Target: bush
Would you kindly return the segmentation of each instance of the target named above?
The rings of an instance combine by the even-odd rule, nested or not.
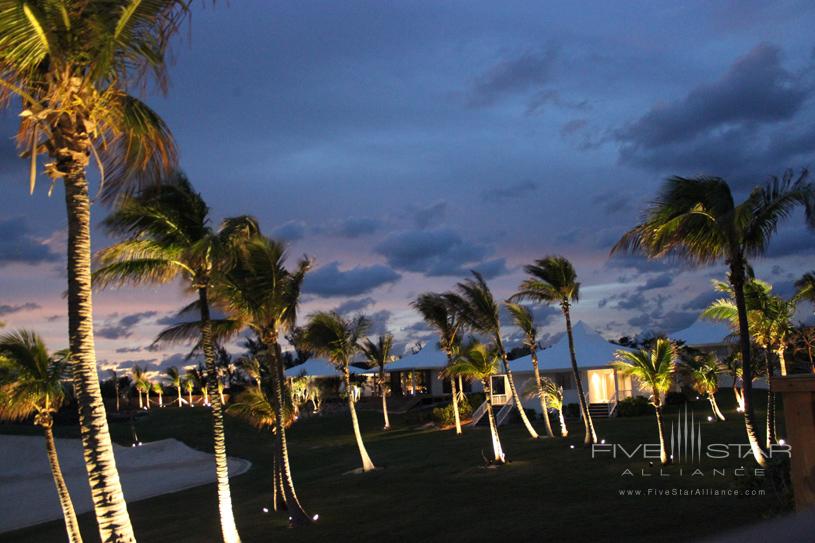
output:
[[[568,418],[579,417],[580,413],[579,403],[570,403],[563,406],[563,414],[564,418]]]
[[[688,400],[688,398],[684,392],[671,391],[666,393],[664,399],[664,403],[667,405],[680,405],[686,403]]]
[[[636,396],[623,399],[618,403],[617,410],[618,415],[622,417],[628,417],[641,416],[652,413],[653,409],[647,398],[640,396]]]
[[[455,424],[455,417],[452,402],[451,402],[441,407],[437,407],[432,410],[432,418],[433,422],[440,426],[449,426]],[[473,410],[470,402],[466,396],[465,396],[459,404],[459,410],[460,418],[464,419],[470,416]]]

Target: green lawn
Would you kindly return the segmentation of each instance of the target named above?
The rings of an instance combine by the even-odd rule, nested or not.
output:
[[[622,489],[673,488],[745,489],[747,478],[712,477],[709,467],[753,467],[752,459],[704,464],[705,477],[660,477],[647,461],[592,459],[589,450],[582,448],[579,421],[571,421],[572,436],[567,440],[531,441],[519,423],[501,428],[501,436],[511,464],[495,469],[484,469],[480,451],[489,452],[488,429],[467,429],[460,439],[452,433],[403,426],[401,417],[391,417],[395,430],[382,432],[378,414],[363,411],[361,419],[368,449],[375,463],[385,469],[366,474],[350,474],[359,461],[347,416],[335,415],[300,420],[289,432],[294,477],[302,503],[311,514],[320,513],[318,525],[295,530],[286,528],[286,515],[261,512],[271,502],[271,437],[230,418],[228,422],[228,453],[252,460],[252,470],[231,480],[237,521],[244,542],[411,541],[574,541],[685,541],[761,520],[767,510],[779,508],[779,495],[770,489],[765,496],[743,497],[619,496]],[[208,485],[129,504],[138,539],[144,542],[219,542],[214,485]],[[206,451],[210,442],[207,411],[196,409],[158,409],[137,424],[143,442],[172,437]],[[654,416],[597,420],[598,434],[608,441],[631,445],[640,441],[656,441]],[[732,409],[732,395],[723,394],[728,422],[703,425],[703,441],[744,442],[742,421]],[[65,536],[62,522],[53,522],[3,535],[6,543],[63,541]],[[93,517],[84,514],[80,519],[86,541],[97,540]],[[128,444],[128,424],[113,424],[114,440]],[[708,414],[707,404],[700,401],[691,406],[697,414]],[[77,436],[77,428],[58,428],[58,436]],[[27,431],[20,427],[0,426],[0,432]],[[643,468],[657,474],[646,479],[638,475]],[[621,477],[627,467],[639,476]]]

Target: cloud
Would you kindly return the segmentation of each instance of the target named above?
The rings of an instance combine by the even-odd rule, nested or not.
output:
[[[304,222],[300,221],[289,221],[272,229],[269,235],[275,239],[292,242],[302,239],[304,237],[306,230],[306,226]]]
[[[793,255],[809,255],[815,252],[815,231],[803,225],[793,226],[795,225],[780,229],[776,235],[771,240],[767,252],[767,257],[781,257]]]
[[[389,331],[387,325],[392,313],[386,310],[381,310],[368,315],[368,317],[371,321],[371,325],[368,332],[368,336],[376,336],[383,335]]]
[[[651,278],[647,279],[645,283],[636,289],[640,292],[668,287],[673,283],[674,274],[667,272]]]
[[[337,296],[354,296],[364,294],[371,291],[380,286],[398,281],[402,276],[389,267],[383,265],[359,266],[345,271],[339,270],[339,262],[334,261],[319,268],[306,275],[302,291],[324,297]]]
[[[558,50],[554,47],[549,47],[543,51],[528,51],[515,58],[507,59],[500,61],[476,79],[468,99],[470,107],[482,107],[492,105],[500,99],[518,93],[539,89],[551,81],[553,69],[558,57]]]
[[[139,346],[135,347],[122,347],[115,349],[116,354],[117,353],[131,353],[140,352],[144,349],[143,348]]]
[[[661,333],[665,333],[669,334],[686,328],[692,325],[698,319],[698,312],[689,311],[691,312],[673,310],[666,312],[644,313],[628,320],[628,324],[639,329],[642,332]]]
[[[29,311],[39,309],[42,307],[39,304],[29,302],[17,305],[0,304],[0,316],[7,315],[23,311]]]
[[[530,192],[538,191],[539,184],[528,180],[481,191],[482,199],[486,202],[499,202],[516,199],[520,199],[528,197]]]
[[[375,233],[382,227],[382,221],[372,218],[349,217],[338,224],[337,233],[342,237],[354,239]]]
[[[612,256],[607,262],[606,266],[613,269],[633,269],[640,273],[661,272],[672,270],[678,271],[676,265],[672,265],[667,259],[653,260],[643,256],[619,253]]]
[[[562,315],[561,311],[559,308],[547,305],[530,305],[522,304],[529,308],[532,312],[534,321],[537,327],[542,327],[549,324]],[[514,326],[514,323],[511,314],[502,306],[500,313],[500,322],[502,326]]]
[[[366,297],[365,298],[353,299],[345,301],[335,308],[335,311],[340,314],[348,314],[362,311],[365,308],[375,304],[376,302],[372,297]]]
[[[447,205],[447,201],[440,201],[420,209],[414,214],[414,222],[418,228],[423,229],[432,224],[439,224],[443,219],[446,213]]]
[[[657,169],[675,169],[685,172],[741,176],[747,173],[766,175],[796,156],[811,152],[815,136],[815,128],[811,126],[786,126],[774,133],[764,130],[794,119],[812,93],[812,88],[803,77],[784,68],[780,49],[772,44],[761,43],[735,62],[718,81],[697,86],[681,99],[655,106],[638,119],[616,131],[614,137],[618,143],[621,162]]]
[[[409,230],[393,232],[374,247],[374,251],[386,258],[390,266],[398,270],[420,273],[430,276],[460,276],[468,273],[469,269],[481,268],[493,277],[507,271],[504,259],[496,259],[486,262],[481,262],[491,251],[488,247],[463,240],[456,232],[447,228],[426,230]]]
[[[693,310],[700,312],[706,308],[714,301],[722,296],[722,294],[711,289],[710,290],[704,291],[692,298],[680,307],[684,310]]]
[[[13,217],[8,219],[0,219],[0,267],[14,263],[20,263],[34,265],[46,262],[54,262],[60,260],[60,256],[53,252],[43,240],[36,237],[32,234],[24,217]]]
[[[130,337],[135,326],[144,320],[155,316],[159,313],[155,311],[145,311],[127,315],[111,322],[109,322],[95,330],[95,335],[103,338],[112,340]]]

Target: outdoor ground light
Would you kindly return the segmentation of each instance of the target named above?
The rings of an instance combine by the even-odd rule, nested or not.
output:
[[[707,420],[710,422],[713,421],[713,417],[711,416],[707,416]]]
[[[267,507],[263,507],[262,510],[263,513],[268,513],[269,511],[269,509]]]
[[[781,439],[778,441],[781,446],[782,444],[782,446],[786,444],[786,441],[783,439]]]

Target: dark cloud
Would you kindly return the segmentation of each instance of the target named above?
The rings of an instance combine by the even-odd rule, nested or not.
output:
[[[767,252],[767,257],[781,257],[793,255],[810,255],[815,253],[815,231],[802,225],[789,225],[788,227],[780,229],[776,235],[771,240]]]
[[[423,229],[433,224],[437,225],[442,222],[445,216],[447,208],[447,202],[441,201],[417,210],[414,215],[414,222],[418,228]]]
[[[648,278],[644,284],[637,289],[639,292],[668,287],[673,283],[674,274],[667,272],[654,277]]]
[[[592,197],[592,203],[604,210],[606,214],[611,215],[622,213],[628,213],[634,205],[632,196],[628,193],[618,189],[616,190],[603,191]]]
[[[388,332],[388,322],[392,315],[391,311],[381,310],[367,315],[371,321],[371,325],[368,332],[368,336],[378,336],[383,335]]]
[[[506,262],[506,258],[501,257],[489,260],[470,267],[469,269],[480,273],[486,279],[492,279],[506,274],[510,271],[507,267]]]
[[[305,236],[306,228],[305,224],[301,221],[290,221],[271,229],[269,236],[275,239],[292,242],[300,240]]]
[[[453,230],[446,228],[439,229],[398,231],[390,234],[374,247],[375,252],[384,256],[392,267],[399,270],[421,273],[430,276],[460,276],[468,273],[469,269],[475,269],[481,266],[484,271],[493,276],[506,272],[505,259],[497,259],[486,262],[481,262],[491,251],[485,246],[465,241]]]
[[[382,226],[382,221],[372,218],[350,217],[340,222],[336,232],[340,236],[353,239],[373,234],[377,232]]]
[[[670,263],[668,259],[649,259],[643,256],[637,255],[623,254],[619,253],[610,257],[607,263],[607,267],[614,269],[631,269],[640,273],[661,272],[675,270],[679,267],[674,263]]]
[[[485,202],[502,202],[508,200],[515,200],[530,197],[530,193],[537,191],[539,187],[538,183],[527,180],[482,191],[482,197]]]
[[[562,312],[559,308],[547,305],[525,305],[532,311],[534,321],[537,327],[542,327],[546,326],[562,316]],[[514,326],[511,314],[502,306],[500,313],[500,321],[502,326]]]
[[[60,260],[60,256],[53,252],[43,241],[32,234],[24,217],[14,217],[6,219],[0,219],[0,267],[14,263],[21,263],[34,265],[46,262],[54,262]]]
[[[550,47],[543,51],[528,51],[515,58],[502,60],[478,77],[470,93],[469,104],[473,107],[489,106],[501,99],[514,94],[538,90],[551,81],[553,69],[558,57],[558,50],[554,47]]]
[[[95,330],[95,335],[99,337],[112,340],[130,337],[132,335],[134,327],[146,319],[156,316],[158,313],[155,311],[145,311],[127,315],[111,322],[106,323]]]
[[[664,313],[658,312],[649,314],[643,313],[628,320],[628,324],[640,330],[640,335],[653,335],[661,333],[669,334],[689,327],[698,319],[698,312],[673,311],[669,311]]]
[[[337,296],[354,296],[364,294],[371,291],[380,286],[398,281],[402,276],[389,267],[383,265],[359,266],[345,271],[339,270],[339,262],[335,261],[325,265],[306,275],[302,291],[324,297]]]
[[[560,132],[561,137],[566,138],[575,134],[587,127],[588,123],[588,119],[582,118],[578,118],[569,121],[561,125]]]
[[[375,304],[376,302],[373,298],[369,297],[364,297],[366,298],[351,299],[344,302],[335,308],[335,311],[340,314],[347,314],[359,312],[370,306]]]
[[[681,306],[682,309],[687,310],[693,310],[700,312],[706,308],[714,301],[722,296],[722,293],[717,292],[711,289],[702,292],[692,298]]]
[[[138,346],[134,347],[122,347],[115,349],[116,354],[117,353],[131,353],[140,352],[144,349],[141,347]]]
[[[29,311],[39,309],[42,307],[38,304],[30,302],[25,303],[16,305],[0,304],[0,316],[7,315],[23,311]]]

